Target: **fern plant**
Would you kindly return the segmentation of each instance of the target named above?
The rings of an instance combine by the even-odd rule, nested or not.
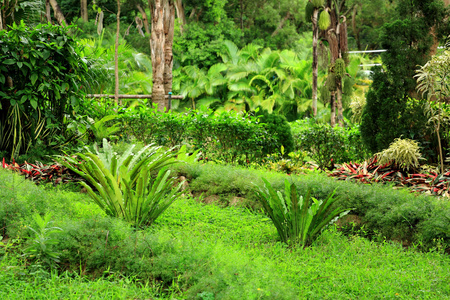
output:
[[[255,191],[263,205],[264,209],[271,219],[276,228],[281,240],[286,243],[298,244],[303,247],[308,246],[316,239],[327,226],[331,224],[344,215],[348,214],[349,210],[338,207],[333,209],[332,205],[337,199],[333,198],[334,192],[329,195],[325,200],[318,200],[312,197],[310,189],[307,193],[305,197],[298,195],[297,189],[294,183],[290,184],[288,180],[285,180],[285,188],[284,195],[279,191],[275,191],[268,181],[263,178],[264,186],[258,186]]]
[[[124,219],[137,227],[151,224],[159,215],[163,213],[180,194],[182,183],[172,189],[175,180],[170,176],[171,172],[167,169],[167,165],[177,162],[174,158],[177,153],[170,150],[164,151],[159,147],[148,145],[135,154],[132,151],[135,145],[131,145],[121,156],[116,155],[108,142],[103,140],[103,152],[92,153],[86,146],[87,153],[83,154],[77,154],[77,158],[84,161],[80,164],[77,159],[64,157],[61,163],[83,177],[90,185],[84,182],[80,183],[99,207],[111,216]],[[160,170],[152,182],[152,174],[156,170]],[[94,192],[93,186],[98,193]]]

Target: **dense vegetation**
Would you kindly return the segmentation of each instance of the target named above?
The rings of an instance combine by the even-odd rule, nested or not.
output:
[[[450,142],[450,39],[449,2],[441,0],[420,1],[310,0],[212,0],[90,1],[54,0],[46,1],[6,1],[0,8],[0,155],[3,159],[0,179],[0,294],[7,298],[60,299],[100,298],[149,299],[198,299],[411,298],[442,299],[450,297],[449,283],[450,219],[450,172],[448,162]],[[368,50],[384,49],[381,54],[368,54]]]

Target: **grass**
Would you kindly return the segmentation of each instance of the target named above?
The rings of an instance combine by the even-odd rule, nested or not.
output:
[[[9,299],[256,299],[450,299],[450,258],[438,247],[426,252],[420,252],[414,247],[405,250],[400,244],[383,240],[375,242],[356,235],[346,236],[334,227],[327,230],[309,248],[289,247],[278,241],[277,231],[268,218],[260,212],[243,208],[201,204],[193,198],[180,198],[149,228],[138,231],[121,221],[107,217],[84,194],[41,188],[17,178],[13,181],[10,173],[0,169],[0,204],[9,211],[0,218],[7,228],[0,234],[9,237],[9,244],[16,240],[14,246],[0,246],[0,298]],[[44,213],[52,211],[55,224],[64,230],[59,237],[60,242],[54,250],[60,252],[62,260],[57,271],[50,271],[39,263],[22,256],[21,250],[27,242],[27,230],[20,227],[32,224],[32,212]]]

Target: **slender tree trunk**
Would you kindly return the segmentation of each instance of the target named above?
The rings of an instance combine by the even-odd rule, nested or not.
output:
[[[164,111],[165,105],[164,82],[164,67],[165,63],[164,47],[165,43],[164,26],[164,8],[162,0],[149,0],[149,6],[151,9],[152,24],[150,45],[151,49],[151,55],[153,75],[152,101],[157,104],[158,111]]]
[[[341,78],[337,84],[336,98],[337,114],[337,120],[338,124],[340,127],[344,127],[343,113],[342,94],[342,80]]]
[[[333,127],[335,127],[336,123],[336,91],[332,91],[334,92],[331,92],[330,101],[331,115],[330,125]]]
[[[120,0],[117,0],[117,25],[116,30],[115,51],[115,102],[117,106],[119,103],[119,96],[118,98],[119,92],[119,80],[118,59],[118,49],[119,45],[120,27]]]
[[[172,73],[173,63],[173,50],[172,52],[173,44],[174,33],[175,11],[174,0],[169,0],[164,2],[164,34],[165,38],[164,43],[164,87],[165,95],[172,91],[172,85],[173,77]],[[164,104],[168,109],[168,101],[164,100]]]
[[[81,17],[84,22],[88,22],[88,15],[87,0],[81,0],[80,3],[80,5]]]
[[[137,4],[136,6],[139,11],[140,12],[142,16],[142,20],[144,24],[144,28],[146,33],[149,35],[150,35],[150,32],[148,19],[147,15],[145,11],[140,4]]]
[[[49,0],[51,5],[54,12],[54,15],[56,19],[61,26],[65,26],[67,23],[60,7],[56,0]]]
[[[50,23],[51,23],[51,9],[50,0],[46,0],[46,14],[47,22]]]
[[[319,34],[318,21],[318,14],[319,10],[315,7],[312,15],[313,33],[313,53],[312,70],[313,74],[312,79],[312,105],[313,115],[316,116],[317,114],[317,93],[318,85],[317,87],[318,71],[318,48],[317,50]]]
[[[4,10],[0,9],[0,30],[3,30],[4,29],[3,24],[3,11]]]
[[[186,24],[186,20],[185,11],[182,2],[182,0],[175,0],[175,6],[176,10],[177,18],[180,19],[180,33],[183,34],[184,28],[184,27]]]

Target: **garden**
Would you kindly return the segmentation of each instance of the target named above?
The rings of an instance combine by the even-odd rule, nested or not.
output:
[[[321,0],[271,1],[223,0],[199,1],[87,1],[53,0],[48,3],[19,1],[0,6],[0,296],[5,299],[436,299],[450,299],[450,29],[448,1],[329,1]]]

